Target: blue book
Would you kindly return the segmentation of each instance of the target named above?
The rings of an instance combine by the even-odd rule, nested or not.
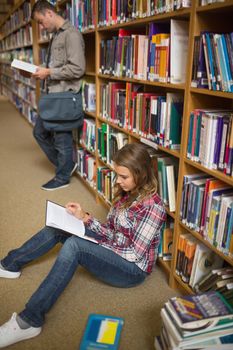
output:
[[[220,67],[222,78],[222,90],[227,92],[231,92],[230,91],[228,83],[228,77],[226,63],[225,59],[223,45],[221,36],[223,35],[219,34],[214,34],[214,36],[213,37],[217,44],[217,51],[219,58]]]
[[[119,345],[120,337],[124,321],[122,318],[104,315],[96,314],[90,314],[87,323],[83,338],[82,338],[79,350],[92,350],[90,349],[96,350],[100,349],[109,350],[117,350]]]
[[[233,78],[231,72],[229,60],[229,56],[228,56],[226,40],[224,34],[222,34],[221,37],[222,44],[223,50],[223,55],[225,62],[227,77],[227,82],[228,90],[229,92],[233,92]]]
[[[192,143],[193,132],[194,116],[194,112],[192,111],[190,115],[189,128],[188,140],[187,153],[187,158],[191,159]]]
[[[206,39],[207,51],[208,61],[209,59],[210,74],[211,86],[214,91],[216,91],[217,90],[216,81],[217,80],[215,75],[214,66],[213,55],[211,43],[209,34],[207,31],[205,34]]]

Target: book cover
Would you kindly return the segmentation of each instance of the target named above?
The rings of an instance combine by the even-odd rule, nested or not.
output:
[[[35,73],[38,67],[38,66],[35,65],[21,60],[15,59],[14,59],[11,64],[11,67],[14,68],[21,70],[27,71],[27,72],[31,73]]]
[[[191,285],[197,293],[198,292],[203,292],[207,290],[211,287],[211,285],[207,283],[208,284],[203,284],[201,283],[202,281],[209,273],[211,271],[214,269],[221,268],[223,265],[223,259],[217,255],[202,243],[198,243],[195,254],[194,259],[194,263],[195,269],[193,272],[192,280],[191,281]]]
[[[168,303],[174,311],[173,316],[177,323],[180,328],[189,330],[190,329],[198,328],[207,325],[212,321],[233,317],[233,308],[229,305],[225,299],[219,292],[214,291],[210,291],[201,294],[178,297],[174,297],[169,299]]]
[[[182,274],[182,279],[185,283],[189,283],[194,261],[194,257],[197,244],[197,239],[193,237],[189,238],[191,239],[188,239],[186,244],[184,258],[181,276]]]
[[[117,350],[118,348],[121,333],[124,322],[123,318],[104,315],[98,314],[90,314],[88,319],[83,338],[82,338],[79,350],[88,350],[92,349],[99,350],[97,349],[112,350]]]
[[[175,20],[171,19],[171,36],[170,59],[170,82],[179,84],[185,82],[186,74],[185,75],[186,70],[186,66],[188,49],[188,36],[189,22],[180,20]]]

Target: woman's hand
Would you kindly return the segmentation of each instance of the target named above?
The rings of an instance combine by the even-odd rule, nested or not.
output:
[[[84,220],[86,215],[86,212],[82,209],[80,204],[78,203],[70,202],[66,204],[65,207],[68,213],[69,213],[77,218],[81,220]]]

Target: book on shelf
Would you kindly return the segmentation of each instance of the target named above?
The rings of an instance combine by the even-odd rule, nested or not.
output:
[[[199,283],[214,269],[220,268],[223,266],[224,260],[219,256],[213,252],[210,248],[206,247],[203,243],[199,242],[198,242],[196,246],[196,248],[193,262],[192,269],[189,282],[190,287],[194,289],[196,292],[199,291],[204,291],[206,290],[199,289]]]
[[[230,250],[232,238],[232,222],[233,218],[232,209],[232,191],[231,187],[218,179],[210,178],[205,174],[195,174],[194,176],[184,175],[180,212],[180,217],[183,223],[192,229],[198,232],[215,247],[226,255],[230,255]]]
[[[207,31],[202,31],[200,35],[194,38],[194,45],[193,66],[191,87],[206,88],[210,90],[232,92],[233,88],[232,79],[233,75],[232,46],[231,33],[226,33],[220,34]]]
[[[162,260],[166,261],[170,261],[172,258],[172,248],[173,242],[174,224],[174,220],[172,219],[168,219],[164,224],[162,229],[161,234],[159,249],[158,248],[159,253],[158,256],[162,258]]]
[[[170,157],[167,156],[163,157],[159,157],[157,158],[158,164],[158,172],[159,192],[161,197],[166,205],[169,205],[169,207],[171,211],[175,211],[176,207],[176,188],[178,169],[178,160],[173,157]],[[171,167],[168,166],[173,166]]]
[[[116,350],[119,348],[120,338],[124,322],[123,318],[98,314],[90,314],[88,318],[83,337],[82,338],[79,349],[82,350],[95,349]]]
[[[209,290],[219,281],[226,279],[226,276],[231,276],[228,278],[231,278],[233,272],[233,268],[229,267],[223,267],[223,262],[222,264],[213,266],[212,269],[209,269],[209,272],[201,277],[198,282],[194,286],[194,288],[197,293],[204,292],[208,291]]]
[[[194,237],[190,237],[190,238],[186,240],[186,241],[183,260],[180,274],[183,281],[183,282],[188,283],[189,283],[191,274],[193,267],[194,257],[197,244],[198,240]]]
[[[91,112],[95,112],[96,108],[96,87],[94,83],[86,82],[88,81],[83,81],[82,84],[82,89],[83,105],[83,109],[86,111]]]
[[[180,84],[185,82],[186,76],[186,68],[188,48],[188,36],[189,22],[180,20],[171,19],[171,33],[170,64],[170,82],[176,84]]]

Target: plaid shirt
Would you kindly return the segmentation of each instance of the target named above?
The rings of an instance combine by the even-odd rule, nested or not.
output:
[[[126,209],[121,209],[120,205],[125,201],[127,197],[125,197],[118,201],[110,210],[107,217],[107,221],[103,224],[93,217],[91,217],[86,223],[86,227],[98,234],[100,237],[99,244],[113,251],[125,259],[136,264],[139,268],[148,273],[151,273],[156,256],[156,252],[160,239],[160,234],[162,225],[166,218],[166,213],[161,199],[155,192],[151,197],[143,199],[142,201],[134,201],[130,207]]]

